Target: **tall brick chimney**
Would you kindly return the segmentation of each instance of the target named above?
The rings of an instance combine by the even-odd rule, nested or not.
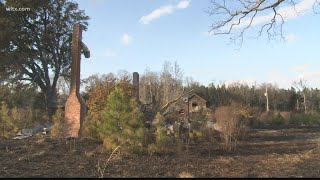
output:
[[[139,76],[138,72],[134,72],[133,75],[133,81],[134,95],[135,99],[139,102]]]
[[[74,24],[73,27],[71,55],[72,55],[71,78],[71,85],[70,94],[66,102],[65,107],[66,134],[66,137],[71,137],[78,138],[81,133],[80,131],[83,120],[84,121],[86,113],[86,109],[85,102],[79,92],[80,86],[80,71],[81,55],[81,51],[84,45],[81,40],[82,40],[82,28],[80,24]],[[84,57],[88,58],[90,57],[89,53]]]

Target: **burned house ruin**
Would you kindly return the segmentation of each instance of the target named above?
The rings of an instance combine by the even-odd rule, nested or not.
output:
[[[151,125],[154,119],[157,112],[159,112],[167,118],[165,119],[171,119],[173,114],[176,118],[176,122],[184,125],[187,129],[192,119],[192,115],[199,113],[203,113],[210,119],[213,112],[213,109],[208,108],[209,104],[208,101],[195,93],[190,95],[190,92],[185,92],[184,89],[178,99],[172,100],[162,107],[157,107],[160,105],[155,102],[148,103],[144,103],[140,102],[140,108],[146,117],[146,124]],[[132,81],[133,87],[134,92],[133,93],[134,98],[139,101],[139,74],[136,72],[134,72]]]

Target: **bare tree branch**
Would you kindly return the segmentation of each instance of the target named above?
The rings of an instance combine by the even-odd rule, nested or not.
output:
[[[161,111],[161,114],[172,104],[180,99],[183,95],[185,91],[185,89],[184,87],[180,95],[175,99],[168,102],[162,107],[160,113]]]
[[[313,12],[316,14],[320,14],[320,0],[315,0],[314,4],[313,5]],[[318,9],[319,10],[316,9],[317,7]]]
[[[284,16],[287,10],[295,11],[297,15],[300,13],[298,7],[299,7],[301,11],[301,6],[296,7],[303,2],[302,1],[298,2],[297,0],[237,0],[233,1],[221,0],[211,0],[209,8],[206,12],[215,19],[210,27],[209,34],[216,35],[231,35],[230,40],[235,43],[242,45],[245,34],[248,30],[253,28],[254,26],[258,26],[257,36],[256,38],[260,37],[264,32],[269,40],[279,37],[281,40],[285,40],[283,33],[283,27],[284,23],[288,17]],[[320,13],[320,0],[314,0],[313,9],[314,14]]]
[[[192,89],[189,91],[185,93],[185,88],[183,88],[182,92],[180,94],[177,98],[170,101],[165,104],[161,109],[160,113],[163,114],[170,106],[171,105],[176,102],[183,96],[187,94],[188,94],[194,90]]]

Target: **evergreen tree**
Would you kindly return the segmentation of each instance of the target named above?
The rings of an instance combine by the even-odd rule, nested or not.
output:
[[[101,138],[102,138],[107,149],[113,149],[117,147],[121,143],[129,139],[130,145],[130,149],[135,150],[139,150],[142,146],[143,133],[143,129],[142,114],[138,108],[137,103],[126,94],[124,92],[121,88],[117,86],[110,94],[107,99],[108,103],[103,111],[102,120],[97,124],[98,128],[98,132]]]

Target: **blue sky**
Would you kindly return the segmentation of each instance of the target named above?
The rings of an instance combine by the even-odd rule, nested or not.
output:
[[[276,83],[279,87],[288,88],[292,86],[292,82],[302,77],[307,80],[308,87],[319,87],[320,80],[319,41],[320,24],[320,15],[316,15],[308,8],[298,16],[291,16],[283,27],[287,42],[269,41],[264,37],[257,39],[250,39],[250,30],[240,49],[235,45],[229,45],[229,36],[212,36],[207,33],[213,20],[205,11],[209,5],[209,0],[134,0],[76,0],[80,7],[90,17],[88,31],[83,33],[83,40],[91,51],[91,56],[88,60],[82,57],[81,77],[85,78],[93,74],[106,74],[110,72],[117,73],[121,70],[125,70],[131,73],[136,71],[142,74],[147,67],[152,71],[160,71],[165,60],[173,62],[177,61],[185,76],[190,76],[205,86],[213,82],[217,83],[224,82],[228,84],[235,81],[246,82],[250,85],[255,81],[259,84],[265,82]],[[301,0],[302,5],[312,0]]]

